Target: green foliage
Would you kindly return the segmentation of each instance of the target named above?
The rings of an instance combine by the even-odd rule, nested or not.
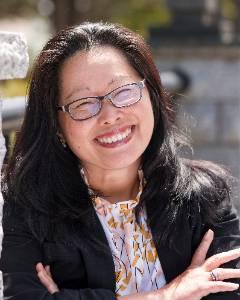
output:
[[[236,6],[237,6],[236,0],[221,0],[221,13],[223,16],[224,17],[228,19],[234,20],[238,17],[238,11]]]
[[[9,17],[13,16],[17,17],[24,16],[22,17],[30,16],[37,13],[37,4],[36,6],[37,1],[35,0],[4,0],[0,1],[0,17]]]
[[[163,0],[131,0],[127,1],[119,1],[117,5],[115,5],[110,21],[117,22],[122,24],[128,27],[146,37],[147,35],[149,26],[155,25],[162,26],[170,23],[171,19],[171,15],[165,4]]]

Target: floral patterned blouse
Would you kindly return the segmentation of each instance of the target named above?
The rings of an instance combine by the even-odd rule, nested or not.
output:
[[[123,296],[135,293],[152,291],[163,287],[166,283],[165,277],[162,269],[152,237],[150,229],[148,227],[146,218],[146,212],[144,208],[140,209],[139,222],[137,224],[134,209],[139,201],[143,185],[143,176],[142,171],[139,171],[140,183],[139,191],[136,199],[119,202],[113,204],[100,197],[93,197],[94,206],[107,238],[109,245],[111,249],[115,267],[116,287],[116,296]],[[88,184],[87,179],[84,175],[83,169],[81,172],[84,177],[86,183]]]

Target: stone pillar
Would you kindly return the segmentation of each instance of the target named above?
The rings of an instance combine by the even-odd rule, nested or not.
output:
[[[28,58],[26,41],[21,34],[6,32],[0,32],[0,80],[12,79],[17,78],[25,78],[28,68],[28,63],[29,59]],[[5,141],[2,132],[2,119],[1,115],[2,109],[2,102],[0,102],[0,122],[1,126],[0,135],[0,167],[1,169],[6,150],[5,145]],[[0,193],[0,224],[2,224],[2,208],[3,202],[2,193]],[[0,226],[0,253],[2,246],[2,226]],[[0,277],[1,284],[0,285],[0,299],[2,299],[2,274]]]

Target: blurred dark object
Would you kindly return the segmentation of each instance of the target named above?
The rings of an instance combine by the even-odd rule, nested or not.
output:
[[[240,44],[240,0],[234,0],[235,2],[236,7],[237,15],[238,16],[235,21],[236,32],[237,38],[238,43]]]
[[[201,0],[197,0],[193,1],[189,0],[182,0],[178,1],[170,0],[166,0],[168,7],[171,11],[172,15],[172,21],[170,26],[162,27],[150,27],[150,43],[152,47],[156,48],[160,46],[166,47],[170,47],[178,45],[181,46],[207,46],[223,44],[231,45],[235,45],[239,42],[237,38],[237,30],[233,20],[224,19],[221,12],[220,1],[216,0],[207,1]],[[237,19],[235,20],[239,20],[239,14]]]
[[[77,22],[77,20],[81,19],[81,13],[77,10],[75,8],[75,3],[78,1],[71,0],[65,1],[67,0],[51,0],[54,4],[55,9],[54,10],[51,19],[53,23],[55,30],[58,31],[64,27],[72,25]],[[84,2],[80,0],[79,1],[81,6],[81,2]],[[88,2],[87,0],[85,1]]]
[[[190,76],[183,70],[179,68],[176,67],[171,70],[162,72],[161,73],[161,80],[163,85],[166,89],[168,91],[173,95],[177,96],[185,92],[189,89],[191,83]]]
[[[65,27],[80,23],[81,22],[88,21],[107,20],[111,19],[111,14],[113,12],[118,0],[93,0],[95,1],[89,0],[39,0],[44,6],[46,2],[53,2],[54,9],[51,15],[50,19],[52,23],[54,32],[57,32]]]

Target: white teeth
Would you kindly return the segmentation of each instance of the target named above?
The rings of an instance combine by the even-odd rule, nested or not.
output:
[[[115,142],[120,141],[126,138],[131,132],[131,128],[129,128],[124,131],[126,132],[116,134],[116,135],[111,136],[113,137],[102,138],[96,139],[101,143],[110,144]]]

